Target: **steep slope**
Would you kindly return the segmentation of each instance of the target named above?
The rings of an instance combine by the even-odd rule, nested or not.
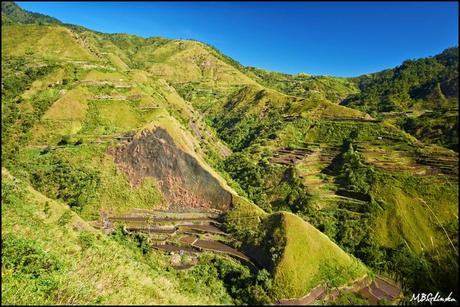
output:
[[[229,304],[231,300],[220,281],[214,280],[212,285],[206,285],[200,281],[190,288],[189,278],[194,274],[178,275],[167,270],[167,258],[157,252],[151,251],[145,257],[135,243],[119,237],[109,237],[96,230],[64,204],[46,197],[34,190],[24,182],[11,176],[8,171],[2,168],[2,303],[7,304],[201,304]]]
[[[140,62],[147,71],[168,81],[173,83],[190,82],[195,82],[212,86],[240,84],[252,84],[254,82],[235,68],[217,58],[207,46],[198,42],[192,41],[170,41],[157,48],[153,49],[149,46],[141,47],[134,57],[134,61]]]
[[[342,250],[326,236],[311,225],[292,213],[284,212],[278,213],[280,216],[279,224],[275,227],[274,233],[281,233],[283,237],[279,239],[285,242],[285,246],[275,270],[274,275],[274,281],[275,291],[278,296],[283,298],[300,297],[308,293],[311,289],[319,284],[326,282],[333,286],[337,287],[362,277],[367,273],[363,265],[358,261],[352,258]],[[297,259],[305,259],[300,264]]]
[[[428,146],[397,127],[394,122],[372,117],[364,111],[339,105],[338,101],[356,90],[348,80],[333,78],[273,75],[258,71],[253,74],[211,47],[199,42],[137,37],[125,34],[102,34],[78,26],[12,24],[2,26],[2,124],[2,161],[12,173],[49,198],[68,204],[85,221],[97,219],[101,209],[116,213],[127,213],[133,208],[154,209],[216,209],[223,214],[227,230],[235,239],[234,246],[242,248],[269,270],[273,287],[257,288],[250,294],[256,303],[266,302],[265,290],[274,299],[302,296],[319,283],[326,282],[343,285],[365,274],[365,267],[346,253],[353,254],[376,271],[397,276],[409,292],[438,290],[448,293],[457,275],[455,264],[451,263],[457,254],[458,231],[455,227],[458,191],[457,184],[458,154],[441,147]],[[230,285],[224,275],[225,285],[232,289],[249,288],[246,284]],[[424,264],[419,275],[414,275],[420,258]],[[208,299],[227,303],[226,295]],[[49,233],[44,233],[40,240],[53,241]],[[29,218],[16,215],[10,223]],[[285,87],[278,85],[286,80],[295,84]],[[141,295],[132,302],[142,302],[147,296]],[[239,293],[239,297],[248,296],[247,292],[232,290]],[[439,215],[434,216],[430,208],[439,209]],[[113,304],[127,301],[112,299]],[[215,273],[215,267],[205,269]]]
[[[10,25],[2,27],[2,37],[4,37],[2,48],[2,56],[24,56],[24,55],[41,58],[41,59],[62,61],[67,60],[96,61],[97,59],[91,52],[80,45],[72,36],[70,30],[64,27],[50,26],[24,25]]]
[[[116,163],[120,165],[127,174],[132,186],[140,185],[144,178],[148,176],[154,177],[160,182],[160,186],[169,209],[194,208],[212,208],[226,211],[232,204],[232,194],[221,185],[222,179],[206,165],[202,167],[205,163],[196,158],[196,152],[193,156],[178,148],[168,131],[160,127],[152,128],[152,131],[145,130],[129,144],[110,149],[109,153],[113,155]],[[171,130],[178,130],[179,125],[173,127],[169,126]],[[173,118],[168,118],[167,121],[173,121]],[[182,137],[182,141],[187,139]]]
[[[226,226],[229,231],[243,242],[243,247],[257,262],[270,269],[273,275],[273,286],[272,295],[278,300],[288,298],[299,298],[310,292],[314,287],[324,284],[328,287],[337,287],[345,285],[368,274],[366,267],[359,261],[346,253],[326,236],[307,222],[290,212],[279,212],[271,214],[266,214],[243,200],[236,200],[235,206],[226,215]]]

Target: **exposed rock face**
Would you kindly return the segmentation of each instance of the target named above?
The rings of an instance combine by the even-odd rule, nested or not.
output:
[[[177,147],[168,132],[160,127],[153,132],[146,132],[139,138],[127,144],[109,149],[108,153],[112,155],[119,168],[126,173],[132,186],[138,186],[147,175],[156,178],[160,184],[161,189],[170,209],[195,208],[210,208],[224,210],[230,207],[232,199],[231,194],[221,187],[219,183],[209,172],[202,168],[197,160]]]

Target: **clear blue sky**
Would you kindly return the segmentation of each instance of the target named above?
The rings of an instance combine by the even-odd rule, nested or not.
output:
[[[355,76],[397,66],[404,60],[434,55],[449,47],[458,46],[458,2],[452,2],[316,2],[130,2],[17,2],[22,8],[56,17],[64,22],[81,25],[94,30],[111,33],[120,32],[139,35],[144,37],[159,36],[170,38],[191,38],[211,44],[244,65],[291,73],[304,73],[343,76]]]

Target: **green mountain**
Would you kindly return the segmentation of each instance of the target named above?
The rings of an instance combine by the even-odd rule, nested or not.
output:
[[[452,149],[458,152],[458,48],[450,48],[445,50],[440,54],[433,57],[415,60],[408,60],[396,68],[373,74],[359,77],[354,80],[358,85],[360,92],[347,98],[341,104],[366,111],[376,116],[380,116],[394,122],[399,126],[422,141],[441,145]],[[398,119],[393,119],[396,112]]]
[[[55,18],[42,14],[30,12],[22,9],[14,2],[6,1],[1,3],[2,19],[2,25],[5,21],[7,23],[16,22],[14,23],[33,24],[61,24],[61,22]]]
[[[404,63],[401,67],[368,76],[352,78],[284,74],[245,67],[206,44],[191,40],[175,40],[158,37],[144,38],[126,34],[107,34],[60,22],[51,17],[25,11],[12,2],[2,2],[2,295],[4,304],[266,304],[300,298],[328,304],[350,295],[356,303],[369,299],[358,286],[360,280],[373,280],[376,275],[392,279],[404,292],[398,298],[378,289],[370,292],[375,299],[408,300],[412,293],[439,291],[447,296],[458,282],[458,157],[452,123],[458,127],[458,110],[453,107],[458,99],[458,51],[454,47],[433,58]],[[406,117],[393,118],[389,112],[405,111]],[[312,297],[321,288],[325,295]]]

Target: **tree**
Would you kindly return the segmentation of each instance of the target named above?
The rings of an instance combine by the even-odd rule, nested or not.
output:
[[[355,192],[364,194],[368,194],[373,180],[374,174],[374,170],[370,167],[364,164],[363,159],[360,153],[354,150],[352,143],[348,143],[348,148],[342,155],[342,163],[339,169],[339,174],[337,178],[338,182],[348,190]]]

